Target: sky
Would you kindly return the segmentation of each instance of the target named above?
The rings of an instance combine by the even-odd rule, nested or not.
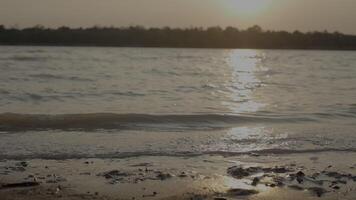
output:
[[[338,31],[351,34],[356,34],[356,0],[0,0],[0,24],[10,27],[18,27],[22,28],[37,25],[42,25],[48,27],[55,27],[64,26],[75,27],[106,26],[115,26],[142,25],[146,27],[161,27],[165,26],[178,27],[186,27],[197,26],[201,27],[214,26],[222,26],[220,27],[232,26],[244,29],[256,24],[262,26],[265,30],[310,31],[319,30]]]

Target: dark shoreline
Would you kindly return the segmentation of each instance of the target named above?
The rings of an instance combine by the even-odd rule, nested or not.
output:
[[[241,29],[231,26],[223,28],[218,26],[205,28],[199,27],[182,28],[170,27],[164,27],[160,28],[154,27],[133,26],[125,27],[103,27],[97,26],[85,28],[81,27],[77,28],[65,27],[50,28],[39,25],[27,28],[10,28],[0,25],[0,45],[63,46],[104,47],[135,47],[158,48],[191,48],[214,49],[274,49],[283,50],[287,49],[306,50],[356,50],[356,35],[346,34],[338,32],[319,31],[303,32],[296,30],[292,32],[285,31],[263,30],[260,26],[256,25],[246,29]]]
[[[280,51],[278,50],[289,51],[336,51],[340,52],[344,51],[349,52],[356,51],[356,47],[351,49],[340,49],[334,48],[336,49],[310,48],[256,48],[250,47],[252,48],[246,47],[233,48],[223,47],[217,47],[219,48],[213,47],[177,47],[171,46],[173,47],[167,46],[126,46],[104,45],[70,45],[54,44],[56,45],[50,44],[38,44],[34,43],[18,44],[1,44],[0,42],[0,47],[68,47],[89,48],[129,48],[158,49],[192,49],[213,50],[266,50],[273,50]]]

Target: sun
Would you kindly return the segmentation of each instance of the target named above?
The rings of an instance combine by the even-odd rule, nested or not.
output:
[[[270,5],[272,0],[227,0],[227,3],[230,11],[237,15],[245,17],[251,17],[259,15],[263,13],[263,11],[267,10]]]

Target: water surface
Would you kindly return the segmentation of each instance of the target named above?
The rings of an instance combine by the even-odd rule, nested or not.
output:
[[[120,157],[140,155],[192,155],[212,153],[220,154],[232,153],[265,152],[284,153],[293,152],[338,150],[356,151],[356,52],[347,51],[241,50],[177,49],[133,48],[32,47],[11,47],[1,46],[0,51],[0,156],[4,158],[45,158]]]

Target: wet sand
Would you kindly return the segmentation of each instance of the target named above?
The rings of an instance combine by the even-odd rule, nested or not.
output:
[[[223,200],[228,199],[251,199],[256,200],[267,199],[356,199],[356,153],[337,152],[321,152],[283,155],[263,155],[217,156],[210,155],[191,157],[175,157],[153,156],[133,157],[117,159],[87,159],[65,160],[1,160],[0,165],[0,181],[1,185],[0,194],[2,200],[57,199],[131,199],[192,199],[196,200],[205,199]]]

